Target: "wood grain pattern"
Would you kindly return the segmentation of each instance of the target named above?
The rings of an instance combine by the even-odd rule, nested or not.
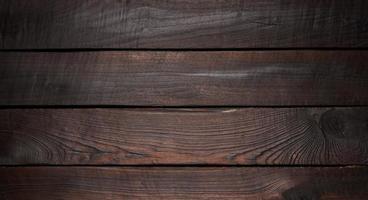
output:
[[[280,106],[307,105],[368,105],[368,68],[367,63],[368,51],[245,51],[237,52],[219,51],[189,52],[145,51],[136,51],[106,52],[95,51],[91,52],[30,52],[0,52],[0,105],[136,105],[181,106],[223,106],[275,105]]]
[[[61,199],[76,200],[95,200],[105,199],[109,200],[128,199],[267,199],[274,200],[278,199],[293,200],[307,199],[314,200],[343,200],[347,199],[364,200],[368,194],[368,169],[363,167],[341,168],[210,168],[174,168],[170,167],[160,168],[136,168],[124,167],[120,168],[114,167],[107,168],[101,167],[26,167],[22,168],[0,168],[0,194],[3,200],[35,200],[42,199],[57,200]]]
[[[368,108],[249,108],[237,109],[232,109],[20,109],[0,110],[0,164],[12,165],[27,164],[50,164],[55,165],[74,164],[90,164],[94,165],[105,164],[131,164],[135,165],[146,164],[194,164],[247,165],[283,165],[326,164],[330,165],[349,164],[368,164]]]
[[[0,5],[0,48],[6,49],[63,48],[288,48],[341,47],[345,48],[356,47],[368,47],[368,2],[364,0],[264,0],[195,0],[133,0],[77,0],[50,1],[46,0],[1,0]]]

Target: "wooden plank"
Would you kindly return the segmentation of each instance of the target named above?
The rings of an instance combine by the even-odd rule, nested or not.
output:
[[[368,117],[368,108],[259,108],[227,109],[10,109],[0,110],[0,164],[7,165],[41,164],[64,165],[74,165],[83,164],[92,165],[107,164],[111,165],[120,164],[128,165],[153,164],[186,164],[253,165],[299,165],[312,164],[327,165],[368,164],[368,129],[367,125]]]
[[[258,105],[267,106],[272,105],[281,106],[304,105],[368,105],[368,67],[367,63],[368,51],[314,51],[219,51],[207,51],[203,52],[191,51],[179,52],[161,51],[157,52],[147,51],[121,51],[63,52],[0,52],[0,105],[99,105],[168,106],[225,106],[232,105],[243,106]]]
[[[125,0],[118,1],[114,0],[67,0],[59,1],[37,0],[1,0],[0,5],[0,47],[4,49],[81,48],[291,48],[336,47],[340,48],[361,47],[368,47],[368,2],[364,0],[248,0],[181,0],[137,0],[133,1]]]
[[[332,199],[336,200],[355,199],[366,199],[368,192],[368,169],[363,167],[339,168],[244,168],[181,168],[167,167],[159,168],[101,167],[19,167],[15,168],[0,168],[0,194],[3,199],[20,200],[34,200],[42,199],[57,200],[61,199],[76,200],[94,200],[107,199],[111,200],[124,199],[296,199]]]

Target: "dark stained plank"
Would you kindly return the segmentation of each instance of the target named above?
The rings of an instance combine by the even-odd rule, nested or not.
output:
[[[368,170],[364,167],[336,168],[269,168],[265,167],[259,168],[228,168],[224,167],[212,168],[201,168],[187,167],[183,168],[165,167],[152,168],[142,167],[136,168],[124,167],[27,167],[7,168],[3,167],[0,171],[0,196],[6,200],[37,200],[41,199],[56,200],[62,199],[75,200],[96,200],[107,199],[112,200],[127,199],[258,199],[313,200],[327,200],[366,199],[368,192]]]
[[[124,51],[120,52],[112,51],[74,52],[0,52],[0,105],[85,105],[182,106],[235,105],[239,106],[260,105],[274,105],[278,106],[297,105],[368,105],[368,51],[309,51],[206,51],[202,52],[192,51],[179,52],[163,51],[134,51]]]
[[[368,1],[364,0],[220,0],[127,0],[65,0],[61,1],[39,0],[1,0],[0,5],[0,48],[7,49],[70,48],[288,48],[339,47],[345,48],[356,47],[368,47]]]
[[[133,165],[148,164],[187,164],[254,165],[297,165],[314,164],[326,165],[368,164],[368,107],[360,108],[269,108],[217,109],[6,109],[0,110],[0,164],[5,165],[35,164],[72,165],[86,164],[90,165],[111,164]]]

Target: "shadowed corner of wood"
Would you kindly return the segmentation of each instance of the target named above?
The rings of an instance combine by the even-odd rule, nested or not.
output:
[[[310,175],[308,180],[306,180],[303,182],[282,192],[282,199],[289,200],[301,200],[299,199],[308,200],[333,199],[366,199],[361,196],[365,193],[366,187],[361,186],[368,184],[368,180],[366,177],[360,176],[350,179],[346,179],[333,173],[326,176],[326,174],[321,174],[317,172]]]

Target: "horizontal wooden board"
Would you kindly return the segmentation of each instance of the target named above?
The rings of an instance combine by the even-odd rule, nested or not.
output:
[[[110,200],[127,199],[270,199],[274,200],[278,199],[295,200],[305,199],[342,200],[350,199],[359,200],[365,200],[368,194],[368,169],[362,167],[340,168],[221,168],[175,168],[171,167],[157,168],[148,168],[112,167],[108,168],[100,167],[32,167],[6,168],[2,167],[0,171],[0,194],[2,199],[21,200],[37,200],[41,199],[56,200],[62,199],[75,200],[97,200],[106,199]]]
[[[275,105],[279,106],[302,105],[368,105],[368,51],[219,51],[188,51],[182,52],[160,51],[156,52],[148,51],[110,51],[95,51],[91,52],[0,52],[0,105],[105,105],[166,106],[222,106],[235,105],[239,106],[260,105],[264,106]]]
[[[5,165],[43,164],[62,165],[77,165],[81,164],[94,165],[107,164],[112,165],[121,164],[125,165],[156,164],[187,164],[254,165],[297,165],[313,164],[326,165],[368,164],[368,108],[360,108],[269,108],[217,109],[9,109],[0,110],[0,164]]]
[[[0,5],[0,48],[7,49],[72,48],[287,48],[340,47],[344,48],[368,46],[368,2],[364,0],[231,0],[133,0],[77,0],[50,1],[46,0],[1,0]]]

